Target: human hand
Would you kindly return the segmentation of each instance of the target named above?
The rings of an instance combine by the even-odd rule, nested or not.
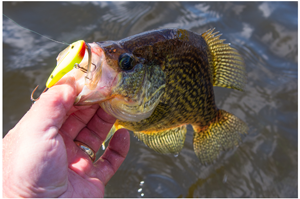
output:
[[[129,134],[127,130],[121,129],[116,132],[103,155],[97,161],[93,163],[87,154],[78,147],[74,142],[75,139],[85,144],[95,151],[98,151],[107,134],[115,121],[113,117],[104,112],[97,104],[89,107],[74,107],[73,104],[76,96],[75,81],[73,78],[68,78],[59,82],[59,85],[53,87],[43,94],[40,98],[23,117],[18,123],[3,139],[3,197],[10,197],[103,197],[105,185],[117,170],[125,158],[129,150],[130,140]]]

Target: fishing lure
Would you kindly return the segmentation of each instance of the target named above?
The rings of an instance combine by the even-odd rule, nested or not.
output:
[[[85,73],[89,74],[89,72],[91,68],[91,49],[90,47],[85,41],[81,40],[75,42],[69,45],[69,44],[52,39],[37,32],[24,27],[9,17],[4,14],[2,15],[4,16],[13,22],[17,25],[24,29],[32,32],[48,39],[57,43],[65,44],[69,46],[59,54],[57,58],[57,65],[54,69],[49,78],[46,84],[46,88],[44,89],[43,93],[47,91],[48,89],[49,88],[56,84],[64,75],[73,69],[73,67],[78,68]],[[86,50],[88,51],[88,64],[87,69],[83,67],[82,67],[77,63],[79,63],[83,60]],[[34,93],[38,87],[38,84],[37,86],[33,91],[31,95],[31,100],[34,101],[38,100],[40,98],[34,99],[33,96]],[[85,77],[88,79],[88,76]]]
[[[48,89],[49,88],[56,84],[64,75],[73,69],[73,67],[81,69],[82,71],[86,73],[90,68],[91,62],[91,49],[89,45],[84,41],[82,39],[71,44],[57,56],[57,64],[56,66],[49,77],[46,83],[46,87],[43,93],[47,91]],[[87,69],[86,69],[82,67],[77,63],[79,63],[83,60],[86,50],[88,51],[88,65]],[[34,92],[35,92],[38,87],[38,85],[33,91],[31,95],[31,100],[34,101],[38,100],[40,98],[34,99],[33,96]]]

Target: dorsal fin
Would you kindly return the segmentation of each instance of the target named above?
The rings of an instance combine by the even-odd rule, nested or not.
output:
[[[228,44],[224,44],[225,39],[219,39],[221,35],[219,32],[214,32],[214,29],[211,29],[202,34],[202,36],[208,45],[209,53],[209,63],[211,67],[212,71],[213,79],[213,85],[223,87],[230,88],[242,91],[246,80],[245,69],[244,62],[240,54],[233,48]]]

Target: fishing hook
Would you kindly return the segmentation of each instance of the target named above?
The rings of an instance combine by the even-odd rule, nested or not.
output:
[[[87,73],[87,69],[83,67],[82,67],[77,63],[75,63],[74,66],[75,69],[80,69],[83,73]]]
[[[90,45],[88,43],[84,43],[86,44],[86,48],[88,52],[88,63],[87,70],[87,74],[85,78],[90,80],[91,78],[87,76],[90,74],[91,68],[91,64],[92,54]]]
[[[74,64],[74,68],[79,69],[83,72],[86,73],[87,73],[87,76],[91,70],[91,65],[95,66],[95,67],[97,66],[93,63],[91,61],[92,56],[91,49],[90,45],[87,42],[86,44],[86,48],[88,52],[88,62],[87,69],[83,67],[82,67],[77,63]],[[91,79],[90,78],[86,76],[85,78],[87,79]]]
[[[90,70],[91,64],[92,54],[90,45],[88,43],[84,43],[86,44],[86,48],[88,52],[88,65],[87,68],[89,72]]]
[[[36,99],[33,98],[33,95],[34,93],[37,89],[39,85],[37,85],[35,89],[32,91],[31,96],[31,101],[35,102],[41,97],[39,97]],[[48,90],[47,86],[42,93],[42,94]]]
[[[76,69],[80,69],[83,73],[87,73],[87,69],[83,67],[80,66],[80,64],[76,63],[74,65],[75,70]],[[93,63],[90,63],[95,67],[97,66]]]

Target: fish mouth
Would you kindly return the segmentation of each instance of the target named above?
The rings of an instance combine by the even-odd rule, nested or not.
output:
[[[107,64],[106,61],[104,52],[99,45],[95,43],[91,43],[87,45],[89,45],[91,50],[91,55],[89,59],[89,53],[85,53],[85,55],[82,61],[75,68],[70,71],[67,75],[75,78],[76,86],[76,90],[77,96],[75,100],[74,105],[80,106],[96,104],[106,100],[111,97],[112,90],[116,85],[118,81],[118,73]],[[88,64],[90,58],[91,60],[91,65]]]

